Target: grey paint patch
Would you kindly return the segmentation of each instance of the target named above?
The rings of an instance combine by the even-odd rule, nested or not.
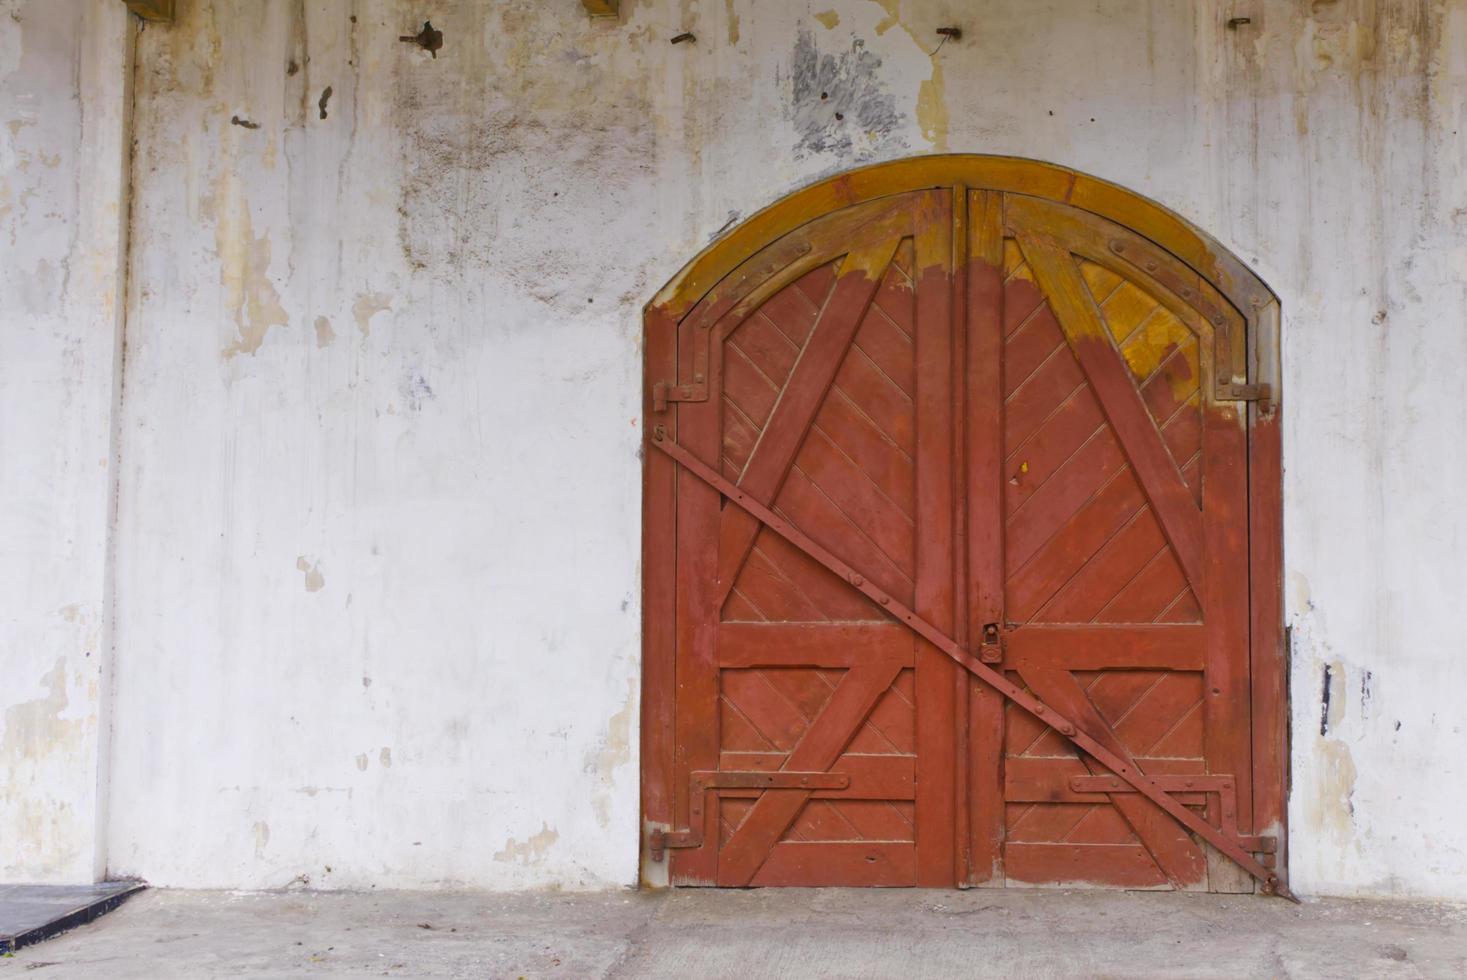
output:
[[[882,63],[880,56],[867,49],[862,38],[853,38],[848,48],[834,54],[822,54],[817,48],[815,35],[804,27],[799,31],[792,57],[793,98],[786,111],[800,136],[794,148],[797,159],[826,152],[858,160],[873,157],[879,149],[900,148],[906,144],[896,133],[903,125],[903,116],[897,109],[895,97],[885,89],[879,73]]]

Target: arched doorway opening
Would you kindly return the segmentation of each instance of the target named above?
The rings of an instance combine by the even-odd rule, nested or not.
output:
[[[1276,298],[1243,263],[1173,213],[1120,187],[1059,167],[1015,158],[955,155],[910,159],[849,172],[798,191],[742,223],[688,264],[646,308],[644,559],[643,867],[680,885],[1093,885],[1282,892],[1286,743],[1280,576],[1281,541]]]

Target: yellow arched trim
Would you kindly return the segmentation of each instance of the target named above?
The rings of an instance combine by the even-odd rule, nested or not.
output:
[[[654,297],[648,307],[676,321],[681,319],[713,286],[750,255],[811,220],[852,205],[882,197],[927,188],[963,185],[969,188],[1017,193],[1058,202],[1098,215],[1142,235],[1187,264],[1225,296],[1250,321],[1264,307],[1277,302],[1272,292],[1243,262],[1206,233],[1163,206],[1115,184],[1064,167],[1025,158],[972,154],[946,154],[915,157],[860,168],[823,180],[796,191],[751,216],[698,254]]]

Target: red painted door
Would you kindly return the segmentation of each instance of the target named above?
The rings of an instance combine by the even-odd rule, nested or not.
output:
[[[752,885],[1079,884],[1245,890],[1252,882],[1161,804],[1173,799],[1251,855],[1270,848],[1251,825],[1254,722],[1250,709],[1248,431],[1233,366],[1242,362],[1245,321],[1213,286],[1178,258],[1119,224],[1042,196],[957,186],[898,192],[827,209],[766,244],[748,246],[715,281],[679,283],[685,303],[649,307],[649,433],[691,455],[687,465],[648,462],[648,800],[672,815],[651,839],[654,859],[668,855],[674,884]],[[958,662],[965,654],[999,672],[986,680]],[[1148,780],[1145,792],[1115,775],[1131,768]]]

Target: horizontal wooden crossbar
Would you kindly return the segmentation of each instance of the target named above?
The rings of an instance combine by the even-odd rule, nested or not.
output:
[[[879,587],[743,490],[666,435],[665,429],[659,425],[654,430],[651,444],[791,544],[852,585],[893,617],[1016,705],[1055,730],[1190,830],[1207,841],[1262,883],[1264,891],[1296,901],[1276,872],[1264,866],[1238,843],[1172,797],[1156,781],[1080,730],[1075,723],[963,649],[940,629]],[[701,824],[693,831],[701,833]]]

